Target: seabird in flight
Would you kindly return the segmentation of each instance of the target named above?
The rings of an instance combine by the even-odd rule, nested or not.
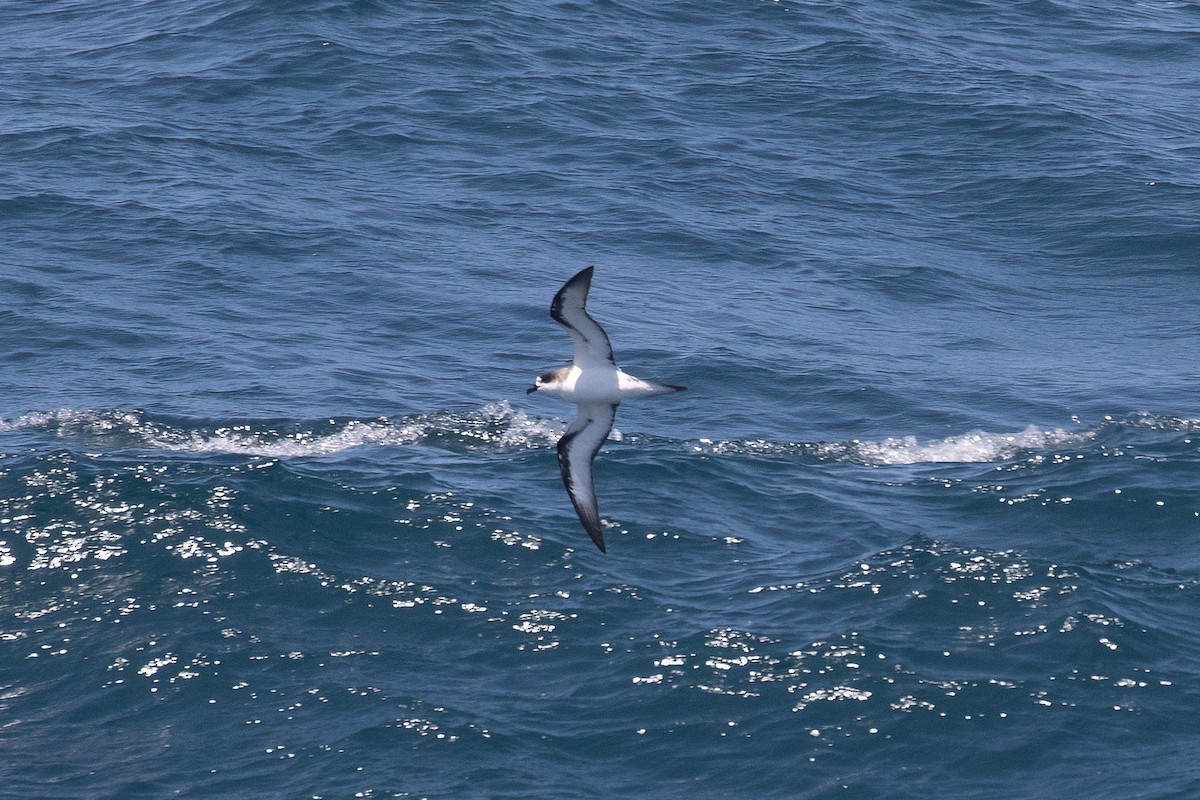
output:
[[[604,330],[586,311],[586,303],[594,268],[589,266],[567,281],[554,297],[550,311],[552,317],[569,330],[574,343],[574,359],[572,364],[540,375],[526,394],[538,391],[577,404],[578,414],[556,445],[562,478],[581,523],[601,552],[606,552],[592,475],[593,459],[611,430],[619,403],[628,399],[673,393],[687,387],[645,381],[625,373],[616,365],[609,340]]]

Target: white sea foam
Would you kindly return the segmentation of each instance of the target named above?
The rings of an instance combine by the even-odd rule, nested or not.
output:
[[[255,431],[252,425],[244,425],[217,429],[211,433],[193,432],[182,437],[170,433],[152,437],[146,442],[150,446],[164,450],[217,453],[233,453],[278,458],[307,457],[334,454],[358,447],[370,445],[404,445],[416,443],[426,436],[427,430],[419,423],[395,423],[387,421],[363,422],[351,419],[326,434],[303,430],[280,434]]]
[[[402,419],[346,420],[279,428],[268,423],[247,422],[208,429],[189,429],[149,419],[143,412],[65,409],[27,414],[11,420],[0,420],[0,432],[20,430],[46,430],[62,436],[104,437],[128,446],[181,452],[226,453],[276,458],[298,458],[330,455],[365,446],[403,446],[416,444],[435,438],[451,447],[506,450],[538,447],[555,442],[563,430],[560,422],[532,417],[501,401],[467,412],[435,412]]]
[[[1042,429],[1032,426],[1020,432],[1002,433],[974,431],[934,440],[922,441],[915,436],[891,437],[878,440],[858,440],[818,443],[782,443],[765,440],[726,440],[718,441],[703,439],[691,443],[692,451],[716,455],[741,455],[774,457],[799,456],[829,461],[888,466],[928,463],[979,463],[1005,460],[1025,451],[1045,450],[1084,443],[1097,437],[1098,429],[1071,431],[1063,429]]]
[[[297,458],[327,456],[366,446],[408,446],[431,441],[451,449],[508,451],[552,446],[562,434],[563,421],[534,417],[513,408],[507,401],[497,401],[473,410],[432,412],[399,419],[343,420],[284,424],[252,421],[211,428],[191,428],[152,419],[142,411],[61,409],[0,420],[0,433],[24,430],[43,430],[62,436],[96,439],[123,447],[136,447],[180,452],[225,453],[274,458]],[[975,431],[924,441],[912,436],[820,443],[776,442],[768,440],[693,440],[686,443],[693,453],[779,457],[810,457],[822,460],[889,466],[929,463],[981,463],[1006,460],[1026,451],[1034,452],[1085,444],[1111,427],[1184,433],[1200,430],[1200,420],[1138,413],[1124,418],[1106,418],[1094,427],[1075,430],[1032,427],[1009,433]],[[621,433],[614,429],[612,439],[621,440]]]
[[[365,446],[403,446],[417,444],[436,437],[473,448],[508,450],[539,446],[556,440],[561,433],[561,426],[513,410],[506,401],[489,404],[473,412],[443,412],[419,415],[401,420],[384,419],[368,421],[350,420],[314,430],[304,429],[282,433],[255,430],[250,424],[218,429],[211,432],[193,432],[180,439],[171,435],[154,437],[149,443],[153,446],[180,451],[232,453],[281,458],[307,457],[330,455]]]
[[[855,441],[842,448],[869,464],[888,465],[902,465],[924,463],[973,463],[1001,461],[1027,450],[1044,450],[1086,442],[1096,436],[1094,431],[1068,431],[1061,428],[1046,430],[1031,426],[1019,433],[994,433],[976,431],[921,443],[916,437],[889,438],[878,441]]]
[[[147,433],[149,429],[144,415],[139,412],[128,411],[59,409],[46,412],[33,412],[10,419],[0,420],[0,432],[27,430],[49,430],[64,435],[77,435],[94,436],[118,433],[138,435]]]

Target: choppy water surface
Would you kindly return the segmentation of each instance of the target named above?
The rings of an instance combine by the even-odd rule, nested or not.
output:
[[[275,8],[245,2],[10,5],[0,9],[0,327],[0,795],[27,798],[431,797],[1190,798],[1200,794],[1195,711],[1200,710],[1200,469],[1197,83],[1200,5],[1153,1],[1116,9],[1064,3],[837,3],[399,5],[319,0]],[[546,313],[552,293],[584,264],[597,265],[590,306],[629,371],[690,386],[685,394],[623,407],[595,470],[610,554],[594,551],[558,479],[554,445],[574,409],[524,392],[533,376],[568,359],[571,342]]]

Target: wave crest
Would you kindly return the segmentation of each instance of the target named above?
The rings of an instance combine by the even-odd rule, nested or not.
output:
[[[1031,426],[1022,431],[1013,433],[969,432],[935,440],[923,441],[914,436],[890,437],[878,440],[852,440],[845,442],[811,443],[776,443],[762,440],[718,441],[702,439],[692,444],[694,451],[720,455],[800,456],[819,460],[879,466],[892,466],[928,463],[981,463],[1006,460],[1024,451],[1035,451],[1085,443],[1097,437],[1097,430],[1069,431],[1061,428],[1045,429]]]
[[[201,453],[225,453],[278,458],[326,456],[365,446],[404,446],[433,441],[450,449],[480,450],[508,450],[538,447],[555,442],[562,431],[559,423],[530,416],[501,401],[467,412],[442,411],[416,415],[405,419],[343,420],[331,419],[316,423],[278,423],[255,421],[192,429],[151,419],[142,411],[82,410],[65,409],[23,415],[12,420],[0,420],[0,431],[41,430],[60,436],[103,439],[125,447]]]
[[[0,422],[0,433],[25,430],[41,431],[62,437],[92,440],[107,447],[205,453],[223,453],[276,458],[325,457],[368,445],[389,447],[428,444],[459,452],[499,452],[547,447],[556,443],[564,427],[563,421],[532,416],[511,406],[507,401],[496,401],[473,410],[428,412],[398,419],[330,419],[319,421],[247,421],[211,426],[156,420],[142,411],[65,409],[31,413]],[[1095,426],[1073,430],[1030,426],[1018,432],[997,433],[978,430],[925,441],[913,436],[834,442],[779,442],[762,439],[716,440],[706,438],[671,442],[653,437],[635,437],[640,440],[671,444],[702,455],[797,458],[877,466],[949,463],[982,463],[1004,461],[1026,453],[1083,445],[1113,431],[1156,431],[1185,434],[1200,431],[1200,420],[1141,413],[1122,418],[1107,417]],[[620,441],[623,435],[614,428],[610,438]]]

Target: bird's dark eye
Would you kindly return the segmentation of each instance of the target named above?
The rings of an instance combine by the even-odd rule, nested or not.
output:
[[[553,372],[549,372],[539,376],[538,381],[542,383],[550,383],[554,379],[555,373]]]

